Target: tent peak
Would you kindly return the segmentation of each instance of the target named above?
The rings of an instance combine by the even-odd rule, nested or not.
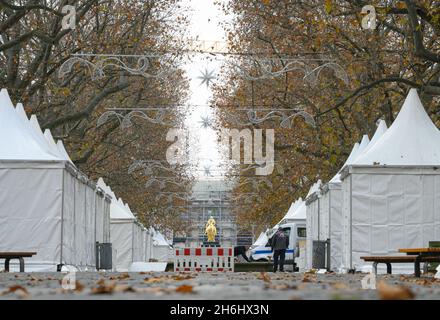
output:
[[[404,165],[419,166],[438,166],[440,163],[440,132],[434,124],[423,106],[416,89],[411,89],[408,94],[398,115],[393,123],[371,148],[367,150],[355,161],[354,165],[395,165],[400,166]]]

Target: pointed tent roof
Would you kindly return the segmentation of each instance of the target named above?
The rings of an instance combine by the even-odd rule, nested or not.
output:
[[[97,186],[100,188],[113,199],[114,197],[115,199],[115,195],[114,193],[111,189],[104,181],[102,177],[100,177],[97,182]]]
[[[17,103],[16,107],[15,109],[17,113],[19,116],[20,117],[27,122],[28,120],[29,122],[29,120],[25,111],[22,103]]]
[[[55,142],[51,133],[50,129],[46,129],[44,132],[44,136],[52,152],[56,154],[61,158],[64,159],[64,156],[60,151]]]
[[[360,155],[361,154],[372,147],[380,138],[386,131],[388,129],[384,120],[379,120],[377,128],[375,133],[371,141],[369,139],[367,135],[364,135],[362,139],[360,144],[356,143],[353,147],[351,152],[349,156],[341,168],[338,172],[329,182],[329,184],[337,184],[341,183],[341,173],[344,168],[349,165],[353,164]]]
[[[163,235],[159,231],[155,231],[154,235],[153,236],[153,245],[158,246],[170,246],[170,245]]]
[[[265,232],[261,232],[259,236],[252,246],[254,247],[261,246],[265,246],[267,243],[269,239]]]
[[[293,220],[305,220],[306,218],[306,203],[307,202],[303,201],[301,203],[290,218],[288,219]]]
[[[363,137],[360,143],[357,156],[356,157],[356,158],[360,156],[359,155],[368,147],[370,141],[368,135],[363,135]]]
[[[363,152],[364,153],[368,152],[380,139],[387,130],[388,129],[385,121],[381,119],[382,120],[379,120],[377,128],[370,142]],[[361,154],[357,155],[360,156],[360,155]]]
[[[58,156],[58,150],[57,150],[52,146],[44,135],[42,130],[40,126],[36,115],[31,115],[31,117],[29,121],[30,126],[31,126],[36,138],[37,138],[40,143],[41,146],[50,153]]]
[[[29,126],[27,126],[22,116],[19,116],[13,106],[6,89],[2,89],[0,92],[0,160],[17,160],[40,161],[61,161],[62,159],[51,154],[43,149]]]
[[[280,222],[286,220],[299,219],[295,217],[299,208],[302,206],[303,202],[304,202],[302,198],[301,197],[295,201],[291,206],[286,214]]]
[[[424,108],[415,89],[411,89],[399,113],[394,122],[376,143],[357,158],[353,165],[385,165],[408,166],[436,166],[440,165],[440,132],[431,120]]]
[[[359,145],[360,147],[359,143],[355,143],[355,144],[353,147],[349,156],[341,168],[338,172],[329,182],[329,184],[336,184],[341,183],[341,172],[344,167],[352,163],[357,156],[358,155]]]
[[[69,155],[66,150],[62,141],[60,140],[58,140],[56,144],[59,151],[63,156],[64,159],[68,161],[72,164],[74,165]]]
[[[288,212],[285,217],[281,220],[279,224],[286,222],[289,222],[299,220],[305,220],[306,218],[306,201],[304,201],[300,198],[297,202],[297,204],[294,209],[293,211]]]
[[[21,103],[17,103],[15,110],[20,119],[22,120],[26,127],[30,130],[42,149],[46,152],[58,158],[65,159],[62,157],[60,157],[59,153],[54,150],[48,143],[41,130],[35,115],[31,115],[31,119],[28,119],[26,113],[22,104]]]
[[[110,217],[111,219],[120,220],[135,220],[135,217],[127,211],[121,199],[117,199],[114,193],[111,189],[104,181],[101,177],[100,177],[97,182],[97,186],[104,190],[111,198],[110,211]]]
[[[110,205],[110,217],[113,221],[113,219],[120,220],[135,220],[135,218],[128,213],[124,207],[120,205],[116,200],[115,202],[113,198]]]
[[[126,204],[125,202],[124,206],[127,211],[132,215],[135,216],[131,209],[130,208],[127,202]]]
[[[319,191],[319,190],[322,185],[322,181],[320,179],[315,183],[313,184],[309,190],[308,195],[307,193],[306,199],[310,196]]]

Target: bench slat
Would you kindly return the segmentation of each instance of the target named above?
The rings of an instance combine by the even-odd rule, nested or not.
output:
[[[418,256],[366,256],[360,258],[364,260],[364,261],[369,262],[395,262],[395,263],[399,262],[403,263],[408,262],[415,262],[417,257]],[[429,256],[421,258],[421,261],[425,262],[427,261],[431,261],[435,262],[440,260],[440,257],[434,257]]]
[[[31,257],[34,255],[36,255],[36,252],[0,252],[0,258],[18,257]]]

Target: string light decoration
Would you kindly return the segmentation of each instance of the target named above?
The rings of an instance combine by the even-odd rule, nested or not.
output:
[[[178,187],[182,187],[183,188],[187,186],[187,182],[183,181],[184,182],[180,182],[176,179],[178,178],[170,177],[154,177],[154,176],[149,178],[147,182],[145,184],[145,188],[149,188],[157,185],[159,188],[159,190],[162,190],[166,188],[167,184],[170,184]]]
[[[177,171],[179,166],[175,165],[169,165],[168,162],[159,160],[135,160],[128,168],[128,174],[132,174],[136,171],[142,170],[144,174],[145,175],[150,176],[154,174],[155,172],[159,171],[163,171],[173,173]],[[163,164],[166,163],[166,165]]]
[[[270,109],[253,108],[249,106],[245,108],[234,109],[237,113],[232,113],[223,108],[222,111],[227,119],[236,126],[240,127],[244,127],[261,124],[267,121],[277,121],[280,128],[293,129],[293,120],[298,117],[302,118],[307,124],[315,127],[316,123],[313,116],[309,113],[301,109],[274,108]],[[163,106],[159,107],[131,108],[112,108],[102,114],[97,121],[97,128],[108,122],[111,118],[115,118],[119,121],[121,130],[129,128],[133,125],[132,119],[137,118],[145,120],[151,123],[167,126],[178,126],[178,121],[168,120],[167,114],[171,114],[175,113],[178,107],[171,105],[167,107]],[[209,116],[202,116],[199,122],[202,128],[206,129],[213,126],[214,120]],[[192,106],[185,106],[188,108]]]
[[[275,121],[279,121],[279,126],[282,128],[292,129],[293,125],[293,120],[297,117],[301,117],[308,124],[314,127],[317,126],[313,116],[307,112],[303,110],[294,109],[278,108],[280,109],[275,108],[273,109],[245,109],[237,110],[244,112],[245,116],[243,121],[243,117],[240,117],[225,110],[222,111],[227,119],[236,126],[245,127],[245,126],[258,125],[269,120]]]
[[[130,109],[118,109],[110,110],[105,112],[98,118],[97,123],[97,127],[101,126],[108,122],[112,117],[116,118],[119,121],[121,129],[126,129],[130,128],[133,124],[133,119],[138,118],[147,121],[151,123],[158,124],[166,126],[177,126],[180,122],[177,120],[173,120],[167,119],[167,113],[174,114],[177,110],[174,108],[161,108],[151,107],[153,108],[148,108],[132,110],[133,111],[126,111]]]
[[[58,77],[63,78],[72,72],[73,66],[77,64],[85,66],[88,70],[91,76],[92,80],[98,80],[103,78],[106,76],[105,69],[116,69],[125,71],[132,75],[141,76],[145,78],[163,78],[165,77],[175,70],[175,68],[169,56],[162,54],[125,55],[105,54],[100,54],[81,53],[77,54],[72,54],[71,57],[62,64],[58,72]],[[131,62],[133,66],[129,66]]]
[[[172,73],[175,69],[172,62],[172,54],[192,53],[218,55],[224,56],[233,55],[239,58],[226,60],[238,76],[250,81],[267,80],[279,77],[289,72],[298,71],[304,73],[303,80],[314,86],[318,83],[321,73],[326,69],[333,71],[334,75],[348,85],[349,81],[348,76],[343,67],[323,53],[305,53],[306,58],[300,54],[293,56],[271,53],[248,53],[230,52],[225,49],[229,47],[226,42],[202,40],[190,41],[189,47],[178,52],[176,51],[149,53],[140,55],[90,54],[86,53],[74,54],[60,67],[59,75],[62,79],[71,72],[75,64],[83,65],[88,68],[94,81],[105,77],[105,70],[113,68],[126,71],[130,74],[150,78],[163,78]],[[270,120],[278,120],[281,128],[292,128],[293,118],[302,117],[307,124],[315,126],[314,117],[302,109],[295,108],[289,109],[274,106],[267,109],[258,109],[251,106],[241,110],[245,116],[238,116],[227,111],[223,111],[231,122],[238,126],[257,125]],[[171,120],[166,117],[167,113],[176,111],[176,106],[171,105],[160,107],[156,106],[131,109],[116,109],[108,110],[101,115],[96,123],[98,127],[103,125],[111,118],[117,118],[122,129],[130,128],[133,124],[132,119],[137,118],[142,119],[151,123],[169,126],[177,126],[177,120]],[[216,77],[213,70],[206,68],[198,78],[208,87]],[[205,118],[202,121],[202,128],[212,127],[212,120]],[[135,66],[129,66],[129,61]]]
[[[272,57],[270,58],[263,58],[241,59],[239,63],[235,62],[231,62],[233,71],[240,77],[246,80],[253,81],[272,79],[285,75],[287,73],[294,71],[301,71],[304,75],[303,80],[314,86],[318,84],[319,77],[323,70],[328,69],[332,70],[335,76],[341,80],[348,86],[349,81],[348,76],[343,67],[331,59],[322,57],[318,58],[294,58]]]
[[[214,73],[215,72],[214,70],[208,71],[208,69],[205,69],[205,70],[201,72],[201,76],[197,77],[199,79],[203,81],[199,84],[201,85],[206,84],[207,89],[208,88],[212,82],[216,79],[216,77]]]

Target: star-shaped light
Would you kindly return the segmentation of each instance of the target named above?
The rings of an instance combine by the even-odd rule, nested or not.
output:
[[[212,83],[216,78],[215,73],[214,75],[214,70],[208,71],[208,69],[203,70],[205,71],[201,71],[201,76],[198,77],[198,79],[202,80],[201,84],[200,85],[206,84],[207,87],[209,87],[210,83]]]
[[[200,123],[202,128],[206,129],[212,126],[212,119],[208,116],[201,116],[201,120],[198,122]]]

